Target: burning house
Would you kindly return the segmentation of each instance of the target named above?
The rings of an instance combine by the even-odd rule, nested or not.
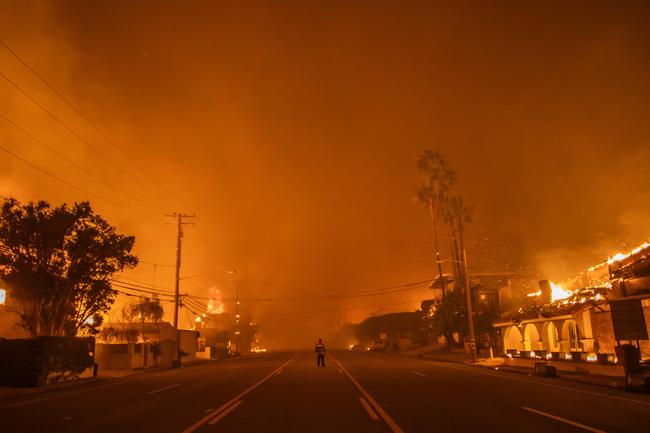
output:
[[[612,364],[616,363],[615,347],[623,342],[636,345],[645,359],[650,358],[650,343],[647,336],[650,317],[650,244],[646,243],[625,254],[618,254],[566,281],[558,284],[545,280],[539,282],[539,290],[527,295],[528,302],[520,308],[503,314],[499,323],[493,324],[502,338],[504,353],[508,358],[519,358],[565,360]],[[627,312],[623,315],[612,314],[612,309],[620,305],[627,307]],[[630,314],[636,310],[638,315]]]

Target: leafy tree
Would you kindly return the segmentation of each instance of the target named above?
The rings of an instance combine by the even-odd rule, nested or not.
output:
[[[34,336],[73,336],[84,330],[92,332],[101,324],[101,316],[109,310],[114,301],[116,293],[112,288],[110,280],[115,273],[137,266],[137,257],[131,253],[135,241],[135,237],[121,235],[105,219],[94,213],[88,202],[75,203],[71,208],[65,204],[55,207],[44,201],[30,202],[24,205],[14,199],[9,199],[3,204],[0,214],[0,266],[0,278],[5,280],[17,304],[23,327]]]
[[[145,322],[157,322],[161,321],[164,314],[164,310],[160,303],[160,300],[156,297],[150,298],[142,297],[138,303],[134,304],[129,307],[133,315],[141,321],[142,327],[142,340],[144,343],[145,337]]]
[[[373,341],[379,338],[380,334],[384,332],[391,336],[401,333],[410,333],[413,338],[420,339],[423,333],[422,311],[408,312],[392,313],[370,317],[358,324],[354,326],[353,331],[357,339],[361,342],[368,342]]]
[[[130,306],[129,307],[133,315],[140,319],[143,322],[157,322],[161,321],[164,313],[163,307],[162,307],[158,298],[154,296],[153,298],[142,297],[140,301]]]
[[[453,342],[452,334],[456,332],[460,334],[467,328],[467,323],[465,301],[462,291],[454,290],[447,294],[436,308],[431,322],[434,333],[446,336],[448,345],[451,346]]]

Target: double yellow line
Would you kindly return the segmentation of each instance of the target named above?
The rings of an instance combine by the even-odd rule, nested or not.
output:
[[[182,433],[191,433],[195,431],[205,424],[210,424],[215,423],[236,408],[240,404],[243,397],[258,387],[268,380],[276,374],[292,361],[293,358],[283,364],[268,375],[245,390],[218,408],[183,431]]]

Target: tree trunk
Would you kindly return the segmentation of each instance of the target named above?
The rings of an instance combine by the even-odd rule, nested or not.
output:
[[[438,237],[437,224],[437,218],[433,208],[433,203],[432,199],[429,203],[430,216],[434,238],[434,246],[436,255],[435,255],[439,277],[439,281],[441,292],[441,296],[443,300],[445,297],[446,286],[444,278],[440,254]]]

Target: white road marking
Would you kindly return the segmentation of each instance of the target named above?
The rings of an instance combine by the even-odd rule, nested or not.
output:
[[[180,384],[174,384],[156,390],[150,391],[149,394],[154,394],[170,389],[180,386]]]
[[[335,359],[335,361],[344,373],[357,388],[369,403],[372,407],[382,419],[389,427],[393,433],[405,433],[390,416],[376,401],[342,365],[339,361]]]
[[[546,417],[571,425],[582,429],[596,433],[606,433],[605,431],[601,430],[582,424],[554,415],[534,409],[527,407],[521,407],[521,409],[540,415]]]
[[[213,425],[220,421],[222,419],[235,409],[241,404],[242,404],[242,401],[240,400],[224,410],[214,418],[208,422],[208,424]]]
[[[278,375],[281,374],[284,370],[281,369],[279,370],[274,374]]]
[[[371,419],[375,420],[379,420],[380,419],[376,412],[374,411],[366,399],[362,397],[359,398],[361,404],[367,412]]]
[[[240,365],[236,365],[236,366],[231,367],[227,370],[232,370],[236,369],[240,367]]]
[[[210,414],[199,420],[182,432],[183,433],[190,433],[195,431],[221,413],[226,410],[232,405],[243,398],[243,397],[268,380],[292,361],[293,357],[268,375],[246,389]]]
[[[339,368],[338,369],[338,370],[340,374],[344,374],[342,370]]]
[[[414,370],[410,370],[409,372],[416,375],[424,377],[427,377],[427,375]]]
[[[442,367],[459,370],[475,374],[515,381],[522,382],[544,386],[552,388],[591,395],[594,395],[606,398],[622,401],[635,403],[647,406],[650,406],[650,402],[638,400],[601,393],[565,386],[556,385],[543,382],[518,378],[498,373],[491,374],[479,371],[479,368],[469,366],[465,368],[452,366],[447,363],[441,362],[437,364]],[[421,361],[426,363],[427,361]]]
[[[66,393],[56,394],[47,396],[9,404],[1,406],[0,405],[0,409],[15,407],[36,403],[42,401],[64,397],[81,393],[115,386],[129,384],[151,379],[154,377],[146,375],[147,377],[140,378],[132,380],[125,381],[92,387],[70,392]]]

